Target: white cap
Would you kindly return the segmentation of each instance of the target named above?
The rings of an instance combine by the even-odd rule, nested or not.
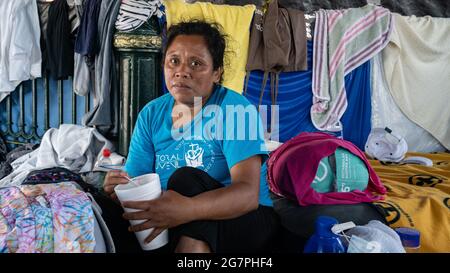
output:
[[[392,134],[392,130],[386,127],[387,128],[373,128],[371,132],[368,137],[365,147],[365,152],[371,157],[381,161],[399,162],[403,159],[405,155],[408,150],[408,146],[404,138],[393,133]]]

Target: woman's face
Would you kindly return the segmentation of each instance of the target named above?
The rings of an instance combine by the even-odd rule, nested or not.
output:
[[[164,65],[165,81],[167,88],[177,103],[193,106],[194,102],[194,97],[201,97],[204,101],[210,96],[213,90],[213,84],[219,82],[221,74],[221,69],[213,70],[213,60],[203,37],[198,35],[178,35],[172,42],[166,52]]]

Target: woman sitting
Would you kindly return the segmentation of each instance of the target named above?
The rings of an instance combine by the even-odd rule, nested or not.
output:
[[[167,42],[163,51],[163,61],[165,80],[169,93],[149,102],[139,114],[132,137],[125,169],[127,173],[111,171],[105,176],[104,191],[115,199],[114,187],[129,182],[125,177],[128,173],[132,177],[150,173],[159,173],[163,193],[160,198],[149,201],[126,202],[123,206],[143,211],[123,214],[126,220],[147,220],[141,224],[130,227],[133,232],[155,228],[145,242],[149,242],[165,229],[169,229],[169,244],[174,252],[258,252],[269,251],[279,225],[277,216],[273,210],[266,179],[265,161],[267,157],[264,144],[262,124],[257,110],[243,96],[220,85],[224,66],[225,38],[215,24],[196,21],[180,23],[169,28],[167,35]]]

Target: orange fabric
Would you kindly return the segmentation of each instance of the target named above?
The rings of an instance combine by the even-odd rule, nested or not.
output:
[[[433,166],[429,167],[412,164],[406,164],[386,163],[374,160],[368,160],[387,189],[387,194],[385,200],[374,203],[385,212],[386,219],[392,228],[401,227],[409,227],[417,229],[421,232],[421,246],[419,252],[450,252],[450,153],[438,153],[434,154],[416,153],[408,153],[407,156],[422,156],[433,160]]]

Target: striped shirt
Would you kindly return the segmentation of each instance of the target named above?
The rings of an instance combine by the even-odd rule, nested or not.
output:
[[[313,92],[313,104],[311,108],[311,118],[314,125],[318,130],[341,131],[342,127],[340,120],[346,110],[347,102],[344,77],[354,69],[367,61],[377,54],[387,45],[392,28],[392,16],[388,9],[372,5],[367,5],[360,8],[353,8],[342,10],[319,10],[316,14],[316,20],[314,38],[312,86]]]
[[[132,31],[138,28],[148,20],[151,16],[155,15],[159,18],[163,17],[163,12],[159,9],[161,5],[161,0],[122,0],[120,7],[119,14],[117,18],[115,26],[117,30],[121,31],[126,32]]]

